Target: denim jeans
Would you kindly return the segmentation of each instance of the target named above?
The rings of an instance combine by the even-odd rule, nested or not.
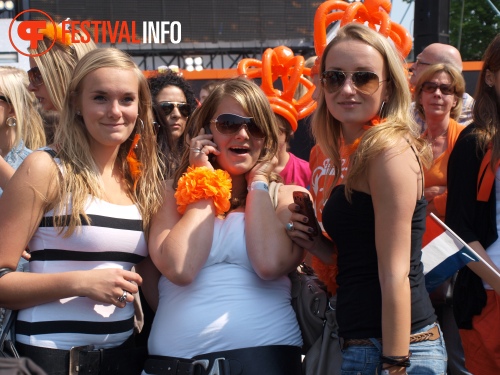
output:
[[[441,336],[438,340],[430,341],[424,341],[410,344],[410,351],[412,354],[410,360],[411,366],[407,368],[408,375],[442,375],[446,374],[447,362],[447,356],[442,331]],[[377,340],[373,339],[372,340],[376,346],[351,346],[342,350],[343,360],[341,371],[341,375],[369,375],[380,374],[382,366],[380,362],[380,357],[382,353],[382,347]],[[434,323],[412,333],[426,332],[438,323]]]

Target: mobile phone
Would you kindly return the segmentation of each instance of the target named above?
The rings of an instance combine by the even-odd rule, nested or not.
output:
[[[214,163],[216,158],[215,155],[210,153],[208,156],[208,159],[211,164],[213,164]],[[212,134],[211,130],[209,125],[205,125],[204,128],[205,134],[208,135],[208,134]]]
[[[308,217],[307,225],[308,225],[314,230],[309,234],[312,236],[318,236],[318,226],[316,217],[312,202],[310,198],[308,193],[301,191],[293,191],[293,197],[294,203],[300,206],[300,213]]]

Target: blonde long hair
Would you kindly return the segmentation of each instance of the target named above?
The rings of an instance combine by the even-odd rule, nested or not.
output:
[[[14,111],[16,120],[15,133],[14,147],[18,147],[22,140],[27,148],[33,150],[45,146],[46,142],[42,119],[36,107],[35,98],[33,94],[28,91],[28,76],[25,71],[14,67],[6,66],[0,67],[0,89],[7,98]]]
[[[80,59],[87,53],[97,48],[94,42],[90,39],[85,42],[77,42],[67,45],[57,40],[53,44],[53,40],[46,36],[39,41],[36,49],[28,48],[29,53],[34,55],[45,53],[42,55],[33,57],[36,64],[39,69],[49,94],[51,101],[58,112],[62,111],[67,88],[72,75],[73,70]],[[82,39],[81,31],[74,30],[72,37],[79,41]],[[53,46],[48,52],[44,53],[52,44]]]
[[[56,208],[57,215],[66,215],[72,209],[68,223],[64,223],[62,217],[57,226],[67,226],[66,236],[71,235],[75,228],[81,224],[80,214],[88,223],[89,219],[85,212],[85,205],[89,195],[101,199],[105,196],[100,175],[90,151],[89,136],[82,117],[77,115],[77,102],[81,94],[82,82],[89,73],[101,68],[110,68],[130,70],[136,74],[139,83],[138,98],[138,119],[135,126],[135,130],[129,139],[120,145],[116,161],[120,167],[130,192],[130,196],[141,212],[145,232],[147,232],[151,215],[155,213],[161,203],[161,170],[158,160],[156,139],[153,128],[153,120],[151,108],[152,102],[146,78],[128,54],[114,48],[103,48],[94,50],[85,55],[76,66],[69,85],[59,125],[56,129],[55,142],[58,146],[58,154],[63,168],[62,181]],[[135,186],[126,158],[136,133],[141,133],[140,145],[136,150],[137,157],[143,167],[142,172]]]
[[[385,37],[365,26],[358,23],[351,23],[339,29],[337,35],[327,46],[322,56],[320,70],[320,74],[325,71],[325,59],[331,49],[342,41],[359,41],[371,46],[381,54],[387,74],[387,90],[391,94],[389,99],[384,105],[380,115],[385,121],[381,124],[374,126],[365,132],[356,151],[352,156],[349,164],[348,175],[346,182],[346,193],[349,198],[352,186],[364,173],[368,161],[380,152],[385,149],[394,147],[402,137],[406,138],[410,145],[414,145],[424,165],[428,165],[432,159],[430,152],[424,141],[419,139],[419,128],[413,119],[410,113],[411,96],[403,65],[403,59]],[[312,123],[313,134],[323,153],[330,158],[332,167],[335,177],[331,186],[326,187],[326,198],[339,180],[341,172],[341,147],[342,141],[341,124],[328,110],[322,85],[320,85],[319,90],[318,107],[314,115]]]

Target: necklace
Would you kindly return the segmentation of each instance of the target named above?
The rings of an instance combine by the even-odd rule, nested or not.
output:
[[[427,131],[426,137],[431,144],[435,144],[434,143],[437,139],[446,135],[448,131],[448,127],[444,132],[439,135],[435,137],[430,137],[429,135],[429,131]]]

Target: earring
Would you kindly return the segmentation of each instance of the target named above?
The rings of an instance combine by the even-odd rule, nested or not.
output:
[[[77,110],[76,113],[77,116],[81,116],[81,111],[79,110]]]
[[[386,103],[385,100],[381,103],[381,104],[378,114],[378,116],[382,118],[383,116],[382,117],[384,107]]]
[[[11,116],[6,119],[6,124],[10,127],[15,127],[17,125],[16,118]]]

